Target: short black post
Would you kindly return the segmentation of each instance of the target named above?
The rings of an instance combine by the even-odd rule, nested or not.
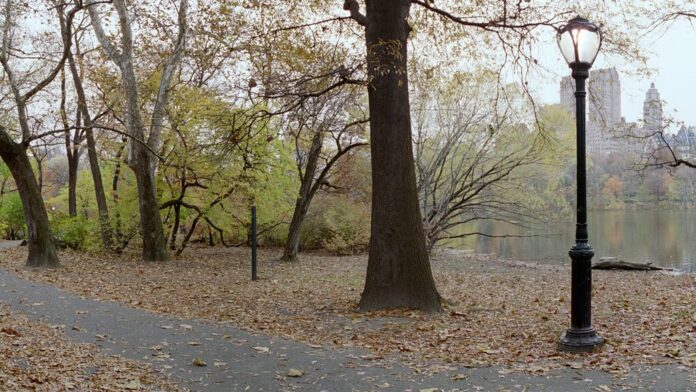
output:
[[[592,279],[591,261],[594,253],[588,239],[586,193],[586,158],[585,154],[586,140],[586,93],[585,82],[589,75],[590,64],[576,64],[572,66],[572,76],[576,81],[576,92],[577,156],[577,216],[575,244],[568,253],[571,259],[571,326],[561,338],[558,343],[559,349],[572,352],[589,352],[604,344],[604,339],[598,335],[592,325],[591,315]]]
[[[252,271],[251,269],[252,277],[252,281],[258,280],[257,271],[257,233],[256,210],[256,206],[251,206],[251,237],[252,259]]]

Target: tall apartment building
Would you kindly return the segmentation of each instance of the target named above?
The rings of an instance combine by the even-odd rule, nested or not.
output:
[[[696,155],[696,126],[690,126],[682,125],[677,133],[673,134],[664,134],[665,141],[658,137],[651,138],[647,147],[651,150],[664,147],[666,142],[681,159],[693,159]],[[656,88],[653,82],[647,91],[643,106],[644,134],[647,135],[653,134],[658,131],[663,131],[665,126],[663,116],[663,107],[659,92]]]
[[[560,104],[575,116],[576,110],[576,103],[574,94],[575,90],[575,81],[571,76],[567,76],[562,78],[560,84]]]
[[[592,155],[615,153],[630,154],[638,154],[664,147],[666,142],[681,158],[690,159],[696,156],[696,126],[684,126],[675,134],[664,134],[665,141],[661,138],[650,136],[657,131],[663,131],[663,106],[659,92],[653,82],[646,92],[643,108],[643,122],[642,126],[634,122],[627,123],[621,115],[621,93],[619,75],[615,68],[610,69],[599,69],[590,73],[588,85],[588,106],[586,134],[587,144],[587,152]],[[575,84],[571,77],[561,79],[560,86],[560,102],[570,113],[575,114],[575,99],[574,94]]]
[[[639,129],[636,123],[627,123],[621,114],[621,85],[619,75],[615,68],[591,70],[587,85],[587,107],[586,146],[588,154],[595,155],[616,152],[636,152],[640,149],[635,142],[626,137],[627,132],[633,134]],[[575,112],[574,82],[571,77],[561,79],[560,88],[560,98],[561,104],[574,114]]]
[[[609,69],[600,69],[590,72],[588,83],[588,103],[587,136],[587,149],[590,154],[596,154],[604,152],[613,152],[617,151],[618,147],[616,138],[612,137],[617,126],[622,122],[621,113],[621,86],[618,73],[614,67]]]

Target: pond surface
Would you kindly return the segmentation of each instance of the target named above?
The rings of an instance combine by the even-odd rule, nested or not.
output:
[[[590,244],[595,250],[595,261],[604,256],[613,256],[626,261],[637,262],[651,262],[656,265],[678,269],[683,271],[696,272],[696,209],[671,210],[589,211],[588,217]],[[538,261],[551,264],[570,264],[568,251],[574,242],[574,221],[563,224],[553,224],[532,229],[527,229],[502,222],[482,222],[475,226],[464,227],[461,232],[477,231],[498,236],[508,235],[531,236],[522,238],[492,238],[476,236],[456,240],[443,245],[461,249],[473,250],[478,253],[494,253],[504,258],[528,261]]]

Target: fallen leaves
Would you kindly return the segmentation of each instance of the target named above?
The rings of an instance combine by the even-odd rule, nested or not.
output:
[[[18,337],[22,336],[16,329],[12,327],[7,326],[0,329],[0,332],[10,335]]]
[[[164,376],[153,372],[149,367],[141,363],[116,357],[103,355],[95,345],[76,344],[63,335],[63,328],[44,324],[30,320],[23,315],[10,313],[8,306],[0,305],[0,347],[0,391],[22,391],[29,390],[54,391],[178,391],[177,387],[165,380]]]
[[[304,374],[304,372],[300,370],[294,368],[290,368],[287,373],[287,376],[290,377],[296,378],[298,377],[302,377]]]
[[[193,361],[192,364],[198,367],[203,367],[207,366],[207,363],[200,358],[199,357],[195,357]]]
[[[257,346],[253,347],[253,349],[260,353],[269,353],[269,348],[267,347],[260,346]]]
[[[440,295],[447,299],[446,311],[433,316],[403,309],[362,314],[356,312],[366,268],[366,256],[332,257],[302,254],[300,263],[280,263],[277,251],[262,249],[259,253],[260,281],[250,282],[248,249],[192,248],[176,259],[166,263],[142,264],[137,253],[118,256],[104,255],[97,256],[69,251],[62,254],[64,268],[53,270],[30,270],[21,268],[26,249],[15,249],[0,254],[0,263],[27,278],[48,282],[81,295],[117,301],[167,315],[229,322],[249,330],[303,341],[314,347],[356,347],[372,351],[359,359],[367,361],[387,360],[396,356],[417,367],[431,369],[433,361],[471,367],[503,365],[513,370],[542,374],[556,368],[601,369],[620,374],[632,365],[674,363],[696,368],[696,277],[689,275],[674,276],[650,272],[594,271],[593,319],[595,328],[608,342],[602,351],[583,356],[557,352],[556,340],[569,327],[570,277],[568,267],[531,267],[523,263],[497,260],[491,257],[440,253],[431,260]],[[160,325],[165,329],[193,330],[191,324]],[[259,354],[271,353],[269,347],[251,347]]]

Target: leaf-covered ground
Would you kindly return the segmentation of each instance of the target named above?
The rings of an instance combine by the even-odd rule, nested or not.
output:
[[[172,384],[166,381],[163,376],[150,370],[147,366],[117,357],[100,354],[96,346],[84,344],[74,344],[62,334],[62,326],[51,326],[31,321],[22,315],[11,313],[7,306],[0,304],[0,390],[5,391],[167,391],[178,390]]]
[[[375,359],[397,356],[420,368],[433,370],[451,363],[467,366],[505,365],[512,369],[540,373],[552,368],[597,368],[621,374],[631,365],[677,363],[696,368],[696,276],[688,274],[675,276],[656,272],[594,271],[594,289],[593,324],[608,343],[601,352],[585,355],[560,354],[554,347],[558,338],[568,325],[570,272],[568,268],[529,265],[486,257],[443,252],[433,257],[433,268],[440,293],[451,303],[442,314],[428,315],[415,311],[394,311],[365,314],[356,312],[366,266],[366,256],[334,257],[319,255],[302,255],[300,263],[288,264],[277,261],[279,254],[273,250],[261,250],[259,259],[260,281],[250,282],[249,250],[244,248],[228,249],[195,248],[167,263],[142,263],[135,254],[122,256],[94,255],[72,252],[61,252],[62,268],[55,270],[35,270],[22,268],[26,250],[21,248],[0,253],[0,264],[27,278],[48,282],[81,295],[117,301],[156,312],[184,317],[227,321],[248,329],[286,337],[316,345],[367,348]]]

